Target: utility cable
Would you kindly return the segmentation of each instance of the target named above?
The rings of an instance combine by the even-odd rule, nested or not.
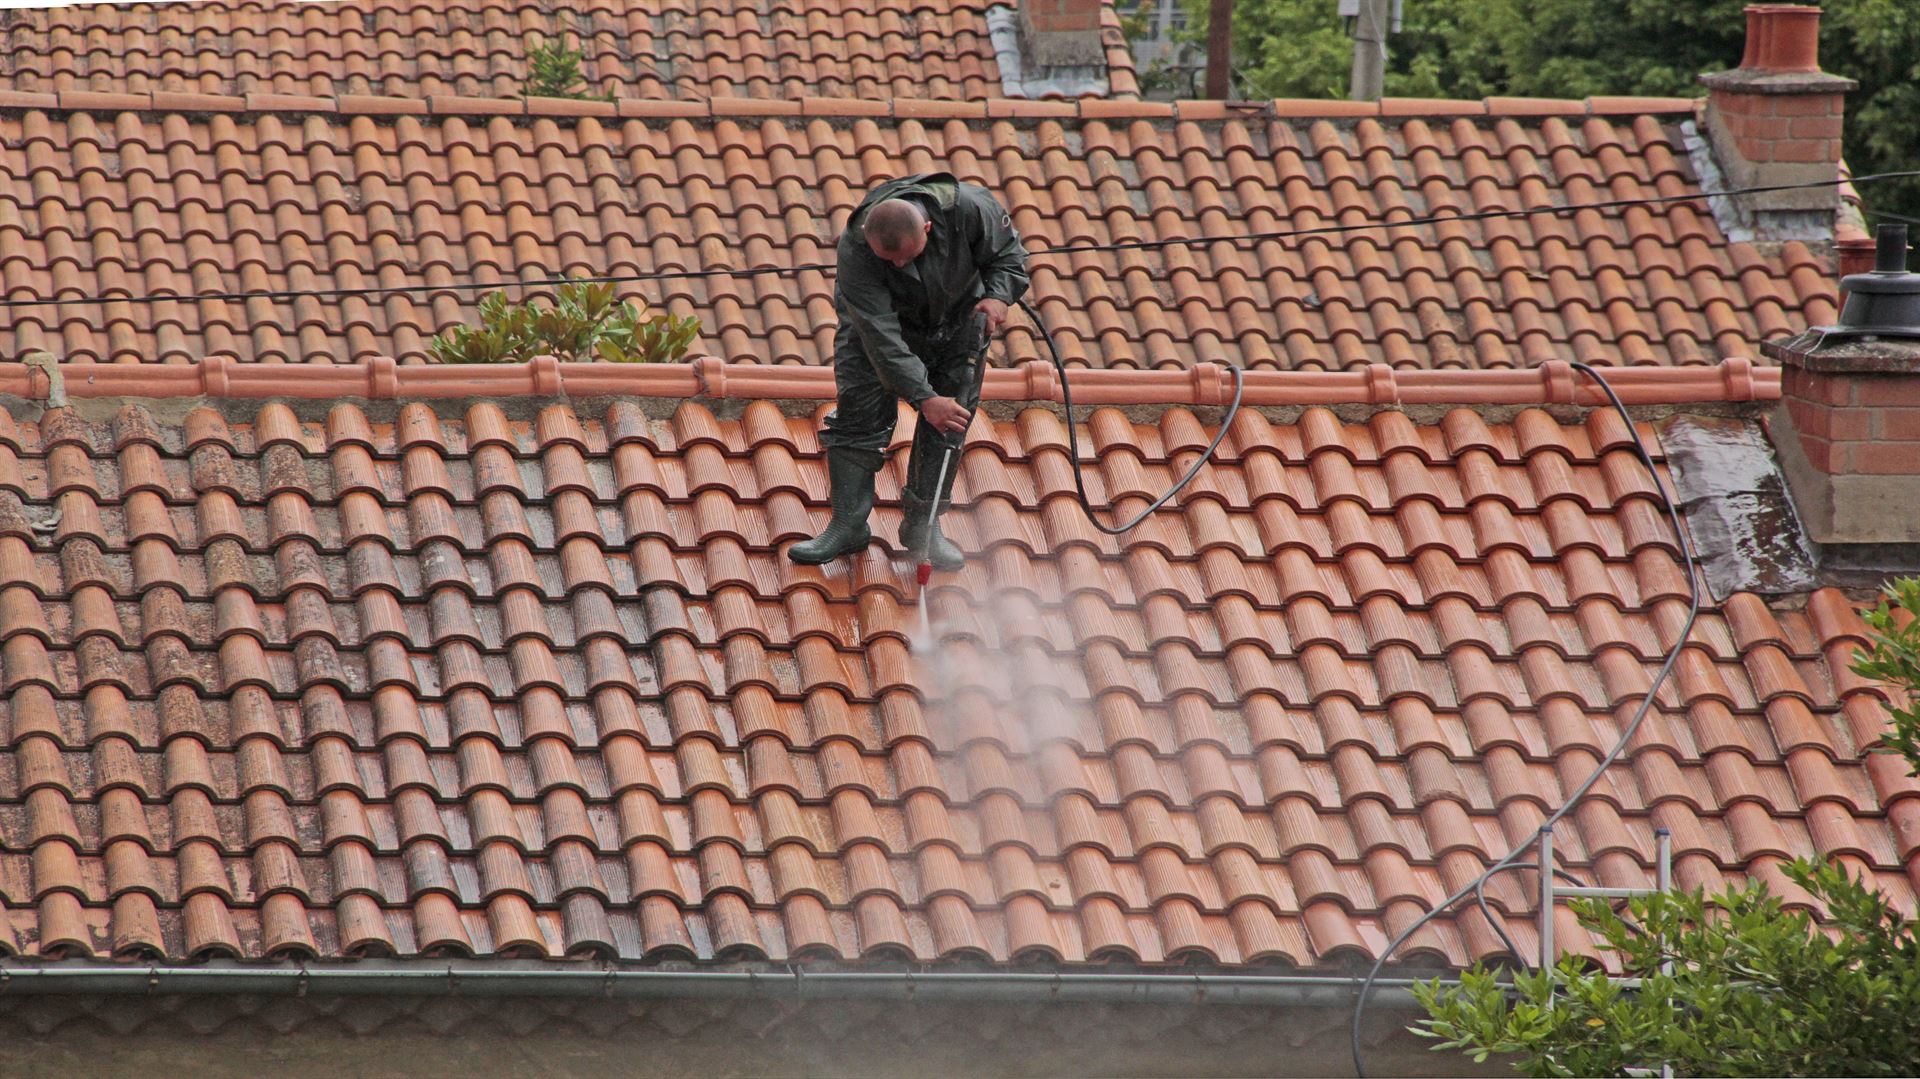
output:
[[[1543,830],[1551,827],[1573,811],[1613,764],[1620,758],[1653,708],[1658,692],[1670,676],[1690,638],[1702,604],[1696,556],[1676,506],[1623,402],[1602,374],[1587,363],[1572,362],[1569,366],[1596,382],[1627,426],[1636,454],[1650,476],[1679,544],[1690,593],[1688,613],[1675,641],[1633,715],[1608,753],[1562,804],[1537,827]],[[1366,1078],[1361,1032],[1372,987],[1395,952],[1420,929],[1471,894],[1482,893],[1487,880],[1513,866],[1517,859],[1537,842],[1537,837],[1521,842],[1471,882],[1436,904],[1393,938],[1372,964],[1358,991],[1350,1026],[1350,1046],[1356,1075]],[[1511,941],[1502,930],[1500,934],[1511,949]]]
[[[1212,235],[1104,243],[1069,243],[1028,252],[1029,260],[1085,252],[1112,252],[1201,246],[1224,243],[1238,247],[1264,242],[1373,230],[1549,215],[1558,216],[1790,190],[1829,187],[1845,183],[1857,185],[1881,180],[1920,177],[1920,169],[1788,184],[1765,185],[1717,191],[1510,210],[1443,213],[1391,221],[1378,220],[1251,233],[1234,236]],[[721,268],[570,277],[553,277],[436,284],[216,292],[0,299],[0,309],[120,303],[287,301],[291,300],[478,291],[584,284],[609,284],[723,277],[748,278],[834,271],[834,263],[811,263],[780,267]]]
[[[1234,379],[1233,396],[1220,422],[1218,430],[1204,451],[1180,479],[1124,524],[1106,525],[1097,518],[1085,487],[1076,429],[1067,367],[1038,311],[1023,299],[1017,303],[1033,322],[1046,344],[1059,377],[1077,500],[1090,524],[1105,535],[1117,536],[1130,531],[1163,506],[1188,484],[1211,459],[1228,432],[1241,406],[1244,387],[1244,372],[1238,365],[1226,364]]]
[[[1241,406],[1245,375],[1237,365],[1227,364],[1234,377],[1234,393],[1214,437],[1181,478],[1125,523],[1117,525],[1102,524],[1086,492],[1067,368],[1039,312],[1024,300],[1015,301],[1034,323],[1035,328],[1047,345],[1060,380],[1069,446],[1069,459],[1074,479],[1077,501],[1090,525],[1106,535],[1117,536],[1132,530],[1165,505],[1198,475],[1200,470],[1208,463],[1227,434]],[[931,545],[932,530],[938,515],[945,478],[960,439],[942,435],[943,452],[939,473],[928,513],[926,544]],[[973,398],[978,401],[986,367],[991,338],[983,328],[981,349],[975,361]],[[917,569],[917,583],[923,589],[929,582],[933,568],[927,551],[923,549]]]

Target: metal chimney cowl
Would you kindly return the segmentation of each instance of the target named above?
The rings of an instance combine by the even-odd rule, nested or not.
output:
[[[1878,227],[1875,270],[1848,275],[1840,282],[1846,298],[1836,325],[1811,328],[1789,339],[1761,343],[1761,353],[1791,368],[1834,373],[1920,373],[1920,275],[1906,270],[1908,229],[1905,224],[1883,224]]]
[[[1828,337],[1839,335],[1920,338],[1920,275],[1907,270],[1908,228],[1906,224],[1883,224],[1878,227],[1875,268],[1871,272],[1849,275],[1840,282],[1846,297],[1838,325],[1827,332]]]

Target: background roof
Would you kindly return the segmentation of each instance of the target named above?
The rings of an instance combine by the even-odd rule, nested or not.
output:
[[[197,1],[165,4],[96,4],[0,12],[0,80],[21,91],[106,90],[343,95],[518,97],[527,74],[526,45],[562,40],[583,54],[581,67],[593,91],[625,98],[798,97],[804,94],[856,98],[914,97],[976,99],[1000,95],[1000,76],[982,4],[958,0],[650,0],[646,4],[604,0],[559,4],[521,0],[343,0],[324,3]]]

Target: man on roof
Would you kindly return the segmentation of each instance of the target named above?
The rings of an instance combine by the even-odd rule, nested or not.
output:
[[[871,538],[868,520],[875,498],[875,481],[897,420],[897,401],[904,398],[918,413],[903,500],[905,515],[899,538],[907,552],[925,551],[933,566],[947,571],[961,566],[963,553],[941,534],[937,518],[947,507],[958,466],[956,459],[936,493],[942,448],[963,438],[979,399],[980,385],[971,362],[1029,286],[1024,250],[1007,211],[984,189],[941,172],[896,179],[874,188],[855,210],[839,243],[835,303],[839,318],[834,354],[837,400],[820,433],[830,468],[832,519],[820,536],[789,548],[791,560],[815,565],[865,549]]]

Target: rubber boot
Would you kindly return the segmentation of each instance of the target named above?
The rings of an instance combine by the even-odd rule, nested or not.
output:
[[[826,528],[814,539],[794,544],[788,551],[788,558],[797,563],[812,565],[823,564],[843,555],[863,551],[872,539],[868,521],[875,498],[875,477],[883,461],[879,453],[864,450],[830,447],[827,451],[831,494],[832,517]]]
[[[951,490],[959,465],[960,452],[956,447],[949,459],[944,486],[937,496],[930,491],[939,474],[941,457],[946,447],[939,441],[930,439],[927,443],[916,445],[907,488],[903,492],[903,520],[900,531],[900,543],[910,556],[917,558],[923,555],[936,569],[949,572],[960,568],[964,562],[964,553],[942,534],[939,524],[939,515],[949,508]],[[937,497],[939,505],[929,521],[929,510]]]

